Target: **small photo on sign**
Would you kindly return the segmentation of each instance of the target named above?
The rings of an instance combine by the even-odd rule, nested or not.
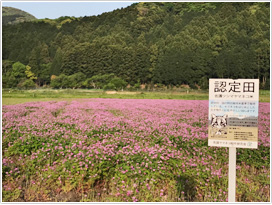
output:
[[[210,131],[211,137],[220,138],[227,138],[227,132],[228,128],[227,127],[228,117],[227,115],[219,116],[214,115],[216,114],[211,114]]]

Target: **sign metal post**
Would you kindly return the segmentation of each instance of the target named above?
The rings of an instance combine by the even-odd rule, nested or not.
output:
[[[228,202],[235,202],[236,184],[236,147],[229,147],[229,170],[228,187]]]

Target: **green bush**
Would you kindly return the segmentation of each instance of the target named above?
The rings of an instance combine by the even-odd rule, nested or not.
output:
[[[25,89],[31,88],[35,88],[36,86],[36,85],[33,80],[29,79],[28,79],[24,81],[20,84],[20,86],[18,87],[27,88]]]
[[[109,83],[102,88],[105,90],[115,90],[116,88],[116,87],[113,83]]]
[[[127,82],[122,79],[118,77],[114,77],[110,82],[112,84],[116,87],[114,88],[118,90],[123,88],[127,86]]]
[[[133,87],[136,89],[139,89],[140,87],[140,83],[136,83]]]

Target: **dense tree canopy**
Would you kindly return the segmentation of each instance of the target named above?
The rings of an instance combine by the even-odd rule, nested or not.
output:
[[[14,79],[16,69],[20,70],[19,66],[12,66],[16,61],[29,66],[37,79],[33,79],[37,85],[49,84],[53,74],[58,77],[50,84],[56,87],[62,87],[58,82],[66,81],[69,86],[76,87],[90,87],[92,76],[100,76],[113,74],[125,82],[134,85],[139,83],[152,84],[176,85],[187,84],[194,88],[196,84],[206,89],[208,78],[259,78],[261,88],[269,88],[270,74],[270,12],[269,3],[262,2],[256,3],[251,2],[243,3],[210,3],[181,2],[155,3],[150,2],[134,4],[124,9],[120,9],[97,16],[77,18],[71,17],[63,17],[54,20],[46,19],[12,25],[3,25],[3,85],[7,87],[16,86],[19,82],[11,83],[8,79]],[[104,86],[113,87],[114,83],[109,81]],[[84,84],[78,82],[80,78],[84,79]],[[115,79],[115,83],[121,81]]]

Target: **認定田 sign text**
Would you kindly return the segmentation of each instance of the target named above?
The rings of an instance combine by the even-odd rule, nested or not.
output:
[[[259,92],[259,79],[239,79],[235,80],[229,79],[209,79],[209,116],[208,139],[208,145],[211,146],[230,147],[245,148],[258,148],[258,114]]]

